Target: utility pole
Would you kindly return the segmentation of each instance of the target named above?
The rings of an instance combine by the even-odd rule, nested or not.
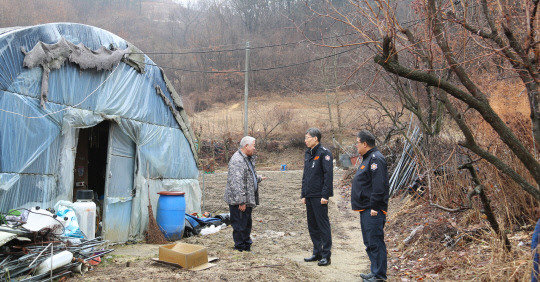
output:
[[[245,69],[245,81],[244,102],[244,136],[248,136],[248,92],[249,94],[248,86],[249,78],[248,80],[249,74],[249,42],[250,41],[246,42],[246,48]]]

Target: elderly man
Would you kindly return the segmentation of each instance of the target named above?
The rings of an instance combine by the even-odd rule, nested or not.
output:
[[[333,196],[333,164],[332,153],[327,149],[321,146],[320,142],[321,138],[321,133],[319,129],[315,128],[311,128],[306,131],[305,142],[307,148],[304,159],[304,169],[302,181],[301,199],[306,208],[308,229],[313,245],[312,257],[304,258],[305,262],[311,262],[318,261],[318,266],[327,266],[331,264],[331,248],[332,244],[331,229],[328,214],[328,202],[330,197]]]
[[[352,209],[360,213],[360,222],[362,235],[366,250],[371,263],[370,273],[359,275],[366,281],[385,281],[387,278],[387,251],[384,239],[384,228],[388,209],[389,189],[389,184],[387,164],[385,158],[375,146],[375,137],[369,131],[363,130],[357,134],[357,147],[358,153],[362,155],[362,162],[352,181],[351,201]]]
[[[244,136],[241,141],[239,150],[233,154],[228,165],[228,172],[227,183],[224,198],[225,202],[229,205],[231,225],[233,229],[234,250],[243,251],[251,251],[251,247],[252,241],[250,236],[252,225],[252,209],[259,204],[258,191],[258,185],[264,178],[258,175],[255,170],[254,155],[256,151],[255,142],[255,138],[248,136]]]

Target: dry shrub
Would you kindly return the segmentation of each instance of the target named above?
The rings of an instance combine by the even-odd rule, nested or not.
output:
[[[421,172],[429,171],[430,186],[424,196],[415,200],[408,196],[401,202],[396,198],[392,199],[395,210],[390,209],[391,213],[388,230],[390,256],[397,268],[392,269],[394,277],[407,277],[418,280],[427,279],[453,281],[471,280],[478,281],[524,281],[530,279],[531,261],[530,241],[532,228],[537,219],[538,202],[506,175],[465,149],[455,146],[455,141],[451,138],[431,139],[423,149],[426,153],[425,158],[419,161]],[[473,115],[468,117],[468,121],[474,123],[475,136],[480,144],[519,173],[531,183],[535,183],[528,173],[525,167],[500,140],[497,134],[481,120]],[[472,181],[469,171],[457,168],[471,159],[476,160],[473,164],[479,177],[501,230],[508,235],[512,248],[510,252],[504,250],[504,243],[487,222],[480,199],[474,196],[470,202],[466,195],[475,185]],[[530,122],[526,116],[518,113],[505,115],[503,119],[528,149],[534,153],[534,145],[530,130]],[[402,241],[419,225],[423,225],[421,233],[407,245]],[[441,206],[452,209],[471,206],[471,208],[456,212],[450,212],[430,206],[430,201]],[[442,235],[448,241],[456,243],[450,247],[445,246],[445,240],[440,240]]]
[[[486,192],[493,202],[493,206],[497,208],[497,214],[503,222],[511,230],[515,230],[521,226],[536,222],[537,216],[538,202],[531,195],[526,192],[508,176],[493,168],[493,166],[485,161],[478,163],[478,168],[482,173],[482,179],[486,188]],[[503,118],[507,124],[514,132],[517,137],[530,152],[534,154],[534,142],[530,131],[531,126],[530,121],[527,117],[520,113],[503,115]],[[510,153],[510,151],[500,140],[496,139],[499,142],[492,142],[491,148],[491,152],[507,164],[514,170],[521,174],[529,183],[535,183],[534,179],[531,177],[526,168],[516,156]]]
[[[386,228],[387,245],[389,256],[389,277],[397,277],[414,281],[525,281],[530,278],[531,261],[530,246],[518,246],[519,242],[525,243],[531,240],[527,232],[518,232],[509,239],[514,249],[510,252],[505,251],[502,243],[489,227],[485,220],[479,220],[478,210],[470,210],[452,213],[430,207],[428,202],[422,198],[414,200],[411,196],[403,199],[397,198],[391,199],[389,218]],[[416,228],[420,229],[413,238],[406,243],[404,241]]]
[[[287,131],[282,133],[282,140],[286,141],[287,143],[287,147],[302,149],[304,149],[306,145],[305,145],[304,141],[305,137],[305,133],[308,128],[310,128],[310,125],[306,122],[308,121],[305,121],[301,123],[296,123],[292,124],[288,127],[291,129]]]
[[[430,173],[432,199],[437,204],[451,208],[465,207],[472,204],[472,208],[479,210],[483,207],[478,197],[473,197],[471,203],[467,198],[467,194],[476,185],[472,182],[469,170],[458,170],[459,166],[472,160],[479,160],[473,164],[484,188],[484,192],[490,200],[492,208],[500,224],[504,224],[512,230],[516,230],[520,226],[529,224],[537,220],[535,213],[538,207],[537,201],[525,191],[508,176],[496,169],[488,162],[480,159],[475,155],[460,147],[455,147],[455,140],[439,138],[430,140],[430,144],[422,149],[426,154],[426,159],[420,161],[422,166],[420,171],[433,170],[438,173]],[[500,140],[497,134],[488,126],[476,116],[471,116],[468,120],[475,125],[475,135],[479,144],[483,144],[484,147],[511,167],[531,183],[535,183],[533,178],[529,175],[525,167]],[[519,113],[505,115],[504,119],[520,140],[533,153],[534,145],[530,130],[530,121],[523,115]],[[444,163],[444,167],[439,166]],[[470,220],[470,224],[475,222]]]
[[[202,112],[207,110],[211,107],[213,102],[207,97],[206,96],[199,93],[193,93],[188,96],[186,96],[182,97],[184,106],[186,110],[190,113],[196,112]]]
[[[283,150],[283,145],[282,145],[277,141],[270,141],[266,143],[266,151],[271,152],[282,152]]]

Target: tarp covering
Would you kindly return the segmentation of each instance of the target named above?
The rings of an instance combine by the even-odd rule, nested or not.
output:
[[[145,231],[148,217],[147,210],[149,193],[153,204],[157,203],[157,191],[186,191],[186,212],[200,212],[201,193],[198,182],[198,171],[192,133],[178,94],[172,92],[161,70],[146,56],[141,57],[147,64],[143,71],[132,62],[125,61],[128,53],[132,50],[126,41],[113,34],[98,28],[79,24],[60,23],[7,30],[0,29],[0,211],[5,212],[12,208],[29,207],[37,205],[45,208],[52,207],[59,200],[70,200],[73,195],[73,174],[79,128],[92,127],[105,120],[111,120],[117,131],[111,130],[109,151],[120,157],[115,169],[110,170],[108,190],[105,201],[110,213],[109,218],[127,225],[120,228],[129,228],[129,236],[123,239],[140,239]],[[79,65],[85,58],[65,59],[69,48],[71,55],[98,54],[110,59],[110,64]],[[60,57],[64,59],[58,66],[49,70],[46,100],[42,97],[44,72],[44,66]],[[32,50],[37,47],[45,60],[28,59],[27,68],[23,64],[26,55],[21,50]],[[55,44],[62,47],[61,57],[46,52]],[[112,235],[116,227],[111,224],[107,229]],[[134,170],[127,169],[127,162],[133,163]],[[111,157],[108,164],[112,167],[115,159]],[[118,179],[130,179],[127,183]]]

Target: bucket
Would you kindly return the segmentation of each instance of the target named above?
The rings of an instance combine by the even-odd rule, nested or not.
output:
[[[181,239],[183,235],[185,223],[185,201],[184,192],[177,192],[163,191],[158,193],[159,195],[156,221],[166,239],[172,241]]]
[[[347,154],[343,154],[339,156],[339,160],[342,167],[347,168],[351,167],[352,165],[351,159],[349,155]]]
[[[93,190],[78,190],[77,193],[77,201],[73,204],[73,208],[77,217],[78,222],[80,231],[84,234],[85,238],[90,240],[95,238],[96,220],[96,205],[93,201]]]

